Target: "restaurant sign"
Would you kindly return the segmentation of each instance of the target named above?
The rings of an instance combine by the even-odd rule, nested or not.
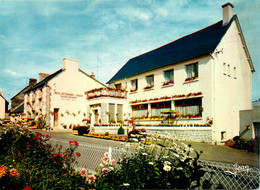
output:
[[[79,94],[68,93],[64,92],[53,92],[55,93],[53,94],[60,95],[61,99],[61,100],[65,100],[76,101],[78,97],[83,97],[83,95]]]

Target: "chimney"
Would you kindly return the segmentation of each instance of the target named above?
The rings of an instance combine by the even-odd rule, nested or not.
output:
[[[43,73],[39,73],[39,82],[43,80],[51,74]]]
[[[37,83],[37,79],[33,78],[30,78],[29,81],[29,86],[33,86]]]
[[[67,71],[73,72],[78,71],[78,61],[76,60],[71,59],[67,58],[64,58],[63,61],[63,69],[65,69]]]
[[[92,74],[91,73],[90,77],[95,78],[95,75],[93,71]]]
[[[233,11],[234,5],[229,2],[227,3],[222,5],[223,11],[223,26],[227,25],[227,23],[228,25],[233,16]]]

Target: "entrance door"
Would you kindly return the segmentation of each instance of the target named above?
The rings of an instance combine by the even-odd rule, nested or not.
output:
[[[58,121],[59,109],[58,108],[54,108],[54,127],[57,127],[59,122]]]
[[[98,120],[98,110],[94,110],[95,119],[95,123],[98,124],[99,123]]]

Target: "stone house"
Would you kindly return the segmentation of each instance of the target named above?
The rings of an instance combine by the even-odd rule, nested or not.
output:
[[[37,79],[31,78],[29,80],[29,84],[23,89],[21,91],[11,98],[11,114],[18,114],[22,112],[23,112],[24,102],[24,92],[31,88],[32,87],[37,83]]]
[[[124,92],[120,92],[120,94],[114,94],[114,89],[108,88],[107,86],[95,79],[94,75],[89,75],[80,69],[78,67],[78,61],[73,59],[63,58],[63,68],[49,75],[47,73],[43,78],[40,74],[40,81],[30,89],[25,92],[24,99],[24,112],[28,118],[31,118],[36,120],[40,117],[43,117],[48,125],[55,130],[71,129],[72,126],[86,124],[86,122],[90,123],[93,125],[97,125],[108,122],[108,112],[110,108],[111,113],[115,113],[114,109],[120,110],[120,117],[122,117],[123,105],[126,102]]]

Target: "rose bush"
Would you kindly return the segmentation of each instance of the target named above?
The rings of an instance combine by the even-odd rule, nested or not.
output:
[[[80,153],[73,153],[79,144],[75,141],[71,142],[69,147],[63,152],[54,152],[54,150],[50,144],[48,144],[49,136],[38,133],[35,134],[27,129],[12,127],[0,136],[0,189],[73,189],[88,188],[89,185],[85,179],[76,171],[74,169],[75,160],[80,156]]]

